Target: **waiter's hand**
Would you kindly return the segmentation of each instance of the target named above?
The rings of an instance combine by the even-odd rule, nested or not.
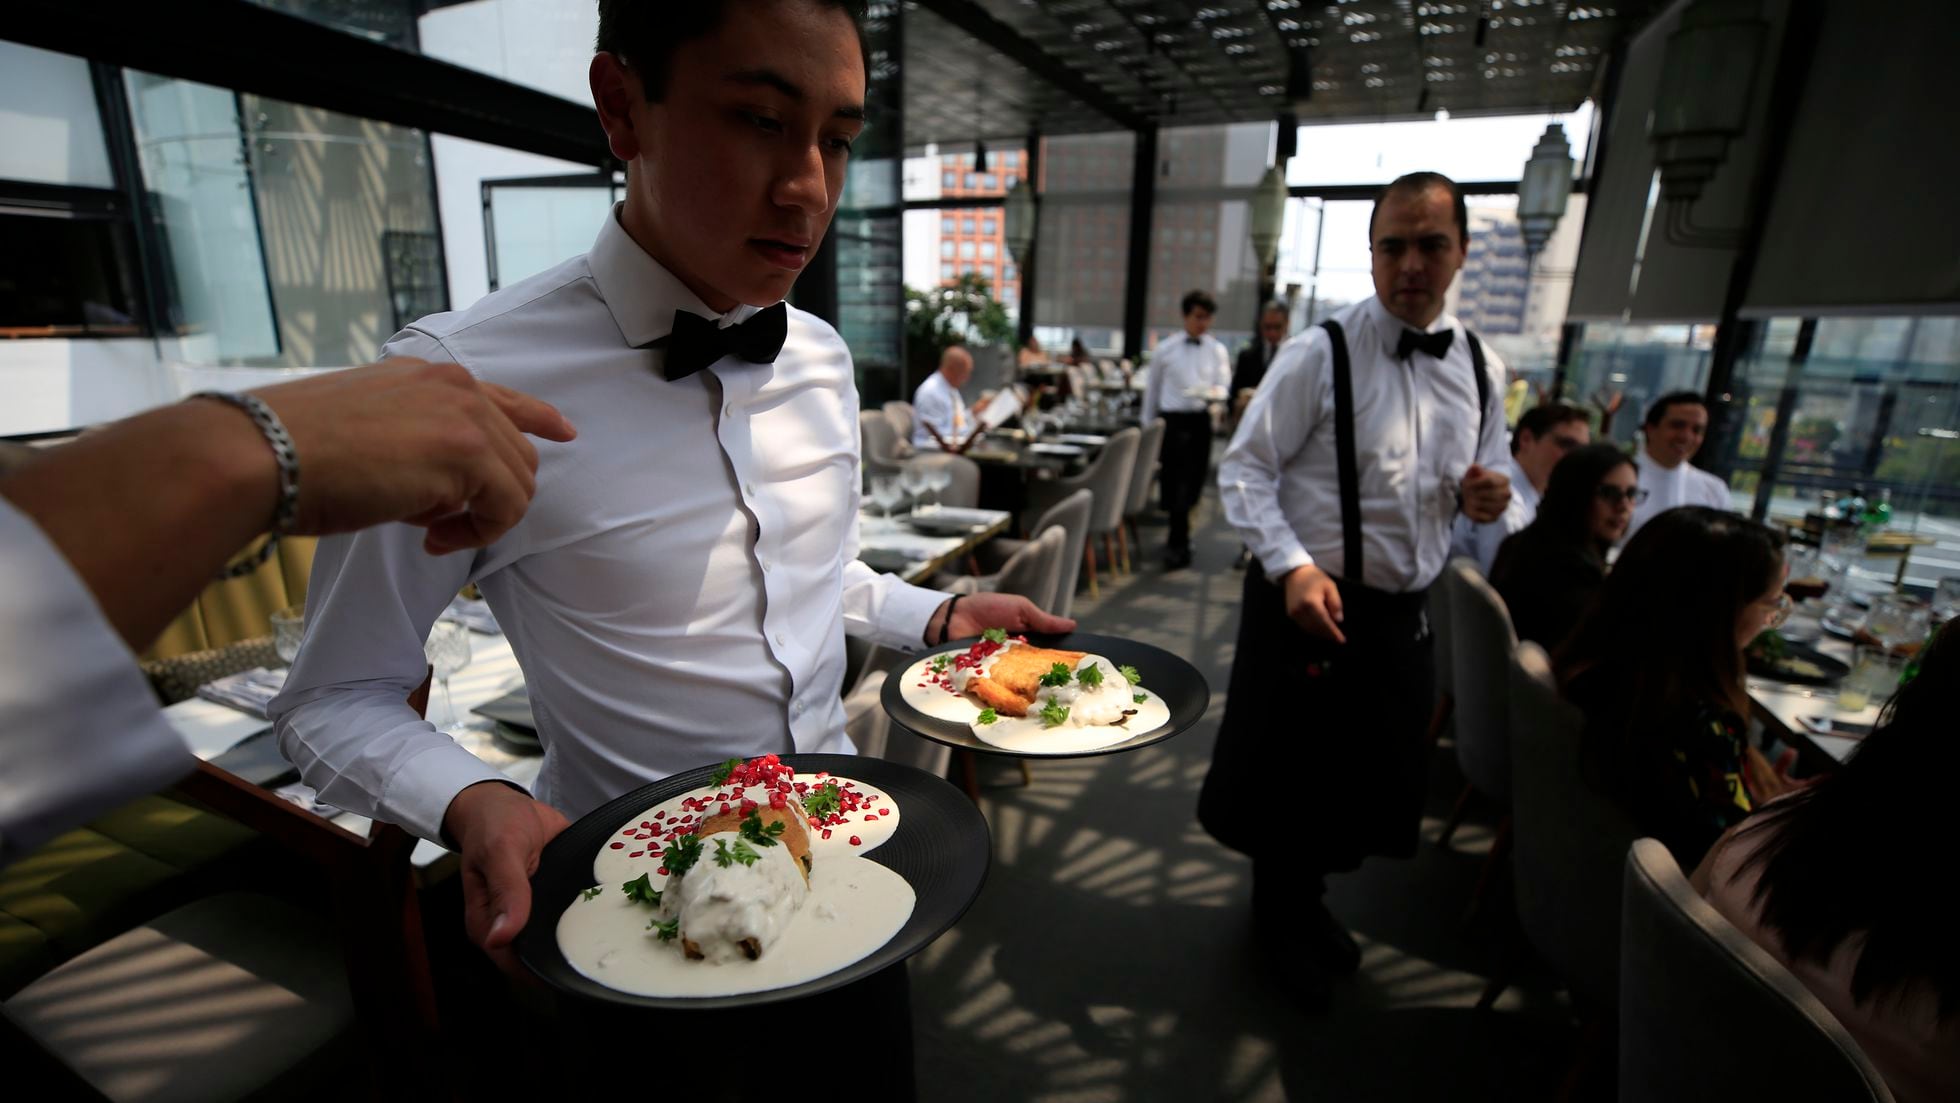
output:
[[[1507,475],[1472,464],[1466,472],[1459,485],[1462,512],[1473,521],[1481,523],[1494,522],[1505,512],[1511,497],[1510,481]]]
[[[510,945],[527,922],[531,904],[529,876],[536,871],[544,845],[569,825],[563,814],[512,787],[495,781],[471,785],[453,798],[443,818],[443,834],[458,844],[461,854],[466,930],[471,940],[504,970],[518,976],[521,971]]]
[[[1343,607],[1337,585],[1328,574],[1316,566],[1308,564],[1296,568],[1283,577],[1286,614],[1310,634],[1345,644],[1345,637],[1338,626],[1343,618]]]
[[[1011,634],[1059,634],[1075,630],[1076,620],[1046,613],[1024,596],[1000,593],[983,592],[960,596],[945,637],[949,640],[977,636],[987,628],[1000,628]],[[928,620],[928,627],[939,623],[945,608],[943,604],[933,617]]]

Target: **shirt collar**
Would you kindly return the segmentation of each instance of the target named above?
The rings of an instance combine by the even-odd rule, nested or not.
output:
[[[722,328],[741,323],[759,311],[759,307],[742,304],[725,313],[712,310],[679,279],[646,252],[625,230],[620,220],[623,204],[614,205],[586,259],[596,286],[627,345],[640,348],[671,333],[674,312],[682,309],[714,321]]]
[[[1415,328],[1391,314],[1378,295],[1369,298],[1365,305],[1367,315],[1377,332],[1386,356],[1391,360],[1396,359],[1402,330]],[[1457,326],[1456,319],[1445,312],[1438,315],[1431,324],[1420,332],[1433,333],[1448,329],[1454,330]]]

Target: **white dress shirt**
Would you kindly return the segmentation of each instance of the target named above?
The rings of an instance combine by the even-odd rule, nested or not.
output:
[[[6,594],[4,620],[0,620],[0,868],[57,835],[127,801],[169,785],[196,766],[187,746],[161,716],[156,698],[131,653],[62,555],[31,519],[0,498],[0,594]]]
[[[1351,362],[1365,585],[1398,593],[1426,588],[1439,574],[1449,554],[1452,526],[1459,512],[1455,487],[1472,463],[1500,470],[1507,457],[1503,411],[1503,364],[1485,347],[1489,385],[1480,438],[1477,393],[1466,337],[1453,317],[1441,315],[1428,329],[1458,331],[1442,361],[1417,351],[1407,363],[1394,356],[1404,326],[1373,297],[1340,311]],[[1220,464],[1219,483],[1226,517],[1274,581],[1301,565],[1314,564],[1339,577],[1344,568],[1330,337],[1315,325],[1285,342],[1253,398]]]
[[[478,376],[552,401],[580,431],[573,443],[538,442],[537,492],[525,519],[489,548],[432,558],[421,550],[422,529],[396,524],[320,542],[309,592],[306,640],[272,712],[281,748],[325,802],[437,838],[447,804],[463,787],[502,776],[415,715],[403,700],[424,676],[423,641],[433,621],[466,582],[478,582],[522,667],[545,752],[535,796],[574,818],[642,783],[728,757],[777,752],[851,752],[840,697],[846,630],[896,648],[916,647],[943,596],[876,573],[856,559],[860,474],[853,361],[834,329],[791,307],[786,344],[771,366],[727,359],[672,383],[659,374],[665,352],[647,345],[669,334],[675,309],[719,317],[626,235],[614,211],[589,253],[454,312],[424,318],[391,340],[384,353],[459,362]],[[738,323],[756,310],[740,306],[720,321]]]
[[[1636,505],[1621,546],[1652,517],[1666,510],[1680,506],[1705,506],[1731,512],[1734,508],[1726,485],[1721,479],[1686,462],[1671,468],[1664,467],[1652,458],[1643,446],[1636,452],[1635,459],[1638,486],[1648,492],[1646,500]]]
[[[1453,533],[1451,555],[1468,557],[1476,560],[1484,574],[1488,575],[1500,545],[1510,535],[1522,530],[1534,520],[1541,496],[1528,477],[1512,457],[1507,456],[1501,468],[1510,480],[1512,495],[1504,514],[1494,522],[1478,523],[1463,515],[1456,517]]]
[[[1186,334],[1180,334],[1160,341],[1154,352],[1143,401],[1142,422],[1147,425],[1162,412],[1200,412],[1208,409],[1208,399],[1193,396],[1190,391],[1208,392],[1227,388],[1231,380],[1230,354],[1223,344],[1208,334],[1200,337],[1194,345]]]
[[[914,426],[911,442],[915,449],[936,450],[941,449],[940,440],[955,446],[971,433],[971,420],[960,392],[950,383],[942,372],[935,371],[917,389],[913,398]],[[938,432],[938,440],[927,427]]]

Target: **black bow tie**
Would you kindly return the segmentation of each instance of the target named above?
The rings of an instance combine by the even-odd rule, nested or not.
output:
[[[696,373],[725,357],[731,356],[754,363],[772,363],[778,356],[785,341],[787,324],[786,304],[780,302],[758,312],[740,324],[721,328],[712,320],[687,311],[676,311],[671,335],[652,343],[666,350],[663,376],[669,381],[676,381]]]
[[[1186,340],[1189,345],[1199,345],[1202,343],[1201,338],[1187,335]]]
[[[1454,329],[1448,329],[1428,334],[1419,333],[1406,327],[1402,332],[1398,343],[1396,357],[1407,361],[1413,351],[1421,351],[1438,360],[1442,359],[1447,353],[1453,343]]]

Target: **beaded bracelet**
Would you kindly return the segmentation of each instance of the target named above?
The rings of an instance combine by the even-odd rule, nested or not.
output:
[[[251,394],[203,390],[188,397],[192,399],[212,399],[238,408],[251,418],[272,450],[279,475],[279,495],[268,536],[258,549],[248,557],[227,567],[216,576],[220,580],[242,577],[255,571],[269,559],[281,535],[290,532],[296,520],[300,471],[295,446],[283,423],[263,400]]]

